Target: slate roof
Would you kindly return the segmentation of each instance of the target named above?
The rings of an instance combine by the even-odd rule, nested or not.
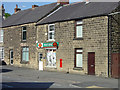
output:
[[[5,20],[3,21],[2,26],[2,27],[6,27],[10,26],[19,25],[23,24],[36,22],[41,19],[46,15],[49,13],[58,6],[57,3],[51,3],[53,4],[49,4],[37,7],[37,8],[32,9],[32,8],[25,10],[23,10],[17,13],[12,15]]]
[[[107,15],[112,12],[112,11],[116,9],[117,6],[118,8],[118,2],[90,2],[87,4],[84,3],[86,2],[81,2],[73,4],[72,4],[65,6],[52,15],[45,19],[40,22],[37,23],[37,25],[42,24],[52,23],[60,21],[64,21],[71,20],[81,19],[89,17],[97,16],[102,15]]]

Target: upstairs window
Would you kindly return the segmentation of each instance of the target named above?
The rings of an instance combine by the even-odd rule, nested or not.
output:
[[[3,30],[0,30],[0,42],[3,42],[3,32],[4,34]]]
[[[23,27],[22,28],[22,41],[26,41],[26,26],[25,26]]]
[[[83,25],[82,27],[83,23],[82,21],[76,21],[76,27],[75,34],[75,38],[82,38],[83,36]]]
[[[50,41],[54,41],[55,28],[55,25],[54,24],[50,24],[49,26],[48,24],[48,40]]]

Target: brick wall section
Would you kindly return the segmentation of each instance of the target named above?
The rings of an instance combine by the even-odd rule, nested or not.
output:
[[[27,24],[23,25],[15,26],[4,28],[4,44],[5,56],[5,60],[7,64],[10,64],[10,50],[13,49],[13,63],[14,61],[13,65],[21,67],[23,67],[36,68],[34,69],[38,68],[38,63],[36,59],[36,29],[35,24]],[[22,56],[22,47],[24,46],[29,46],[29,63],[25,64],[22,64],[21,62],[22,58],[21,60]],[[27,40],[28,41],[24,42],[21,41],[22,37],[22,26],[27,26]]]
[[[108,72],[108,17],[106,16],[102,16],[104,17],[97,17],[85,19],[83,19],[83,40],[74,40],[75,28],[75,21],[70,21],[54,23],[55,25],[55,41],[58,42],[59,42],[59,47],[56,52],[57,63],[57,67],[56,69],[46,68],[44,66],[44,70],[48,70],[53,71],[51,70],[58,71],[68,72],[72,73],[87,74],[87,68],[88,52],[95,52],[95,74],[101,76],[107,76]],[[75,48],[83,48],[83,70],[73,70],[74,66],[74,56],[75,52],[74,51]],[[47,35],[44,34],[48,32],[48,24],[44,25],[39,25],[37,28],[37,35],[38,33],[37,39],[39,43],[44,43],[48,42],[47,39]],[[46,53],[45,55],[46,50],[44,49],[38,49],[38,52],[41,52],[45,58],[46,61]],[[63,59],[63,68],[61,68],[59,67],[60,61],[58,60]]]

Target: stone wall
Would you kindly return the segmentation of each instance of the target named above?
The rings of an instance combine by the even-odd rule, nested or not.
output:
[[[75,21],[71,21],[61,22],[54,23],[55,25],[55,41],[58,42],[59,42],[59,46],[57,50],[56,49],[57,66],[54,70],[54,68],[48,68],[44,67],[44,70],[57,71],[61,71],[65,72],[82,74],[86,74],[88,73],[87,68],[88,52],[95,52],[95,74],[101,76],[108,76],[108,18],[107,16],[103,16],[101,17],[97,17],[85,19],[83,19],[83,39],[79,40],[74,39],[75,31]],[[48,24],[44,25],[39,25],[37,28],[37,39],[39,43],[43,43],[50,42],[47,40]],[[83,68],[78,70],[74,70],[74,64],[75,52],[75,48],[82,48],[83,50]],[[42,48],[43,49],[38,49],[38,52],[41,52],[45,58],[44,60],[46,60],[46,50]],[[58,67],[60,66],[60,59],[63,59],[63,66],[62,68]]]
[[[113,14],[109,16],[109,73],[110,77],[111,75],[112,70],[111,72],[112,66],[111,67],[112,63],[111,64],[112,60],[111,62],[112,54],[114,54],[118,55],[119,58],[120,50],[120,13],[116,13],[116,12],[120,12],[120,6],[112,12]],[[119,60],[120,62],[120,57]]]
[[[38,63],[36,59],[36,28],[34,23],[30,24],[26,24],[17,26],[14,26],[3,28],[4,30],[4,42],[5,58],[5,62],[8,64],[10,64],[10,50],[13,49],[13,65],[21,67],[26,67],[33,68],[37,69],[38,67]],[[24,46],[28,46],[29,48],[29,62],[27,64],[23,63],[21,63],[22,57],[22,47]],[[26,26],[27,28],[27,40],[26,42],[22,42],[22,26]]]

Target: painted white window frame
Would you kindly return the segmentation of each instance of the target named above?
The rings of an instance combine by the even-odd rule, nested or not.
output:
[[[75,38],[83,38],[83,21],[81,19],[80,21],[76,21],[76,33]],[[78,34],[77,30],[78,32],[78,27],[82,27],[81,28],[79,32],[80,32],[80,36],[77,36]]]
[[[4,30],[0,30],[0,38],[3,38],[1,39],[0,40],[0,42],[3,42],[4,32]]]
[[[27,30],[24,30],[23,28],[26,27],[26,29],[28,28],[25,26],[22,26],[22,42],[23,41],[26,41],[27,39]],[[24,40],[23,39],[23,32],[26,32],[26,39]]]
[[[75,52],[76,62],[75,60],[76,64],[75,63],[76,66],[74,67],[78,68],[82,68],[83,66],[83,50],[78,48],[77,49],[76,47]],[[77,57],[77,55],[81,55],[82,56],[81,59],[79,57],[80,60],[78,62]]]
[[[29,62],[29,47],[25,46],[27,47],[22,47],[22,61],[25,62]],[[26,53],[28,53],[28,60],[23,60],[23,52],[24,52],[26,56],[25,59],[27,57]],[[27,49],[28,47],[28,52],[27,50],[23,51],[23,48]]]
[[[4,47],[0,47],[0,49],[1,55],[0,56],[1,56],[0,59],[0,60],[4,60]]]
[[[48,26],[48,41],[55,41],[55,24],[49,24]],[[54,38],[52,39],[49,38],[51,36],[49,35],[50,33],[54,33]],[[50,31],[50,26],[54,26],[54,31]]]

